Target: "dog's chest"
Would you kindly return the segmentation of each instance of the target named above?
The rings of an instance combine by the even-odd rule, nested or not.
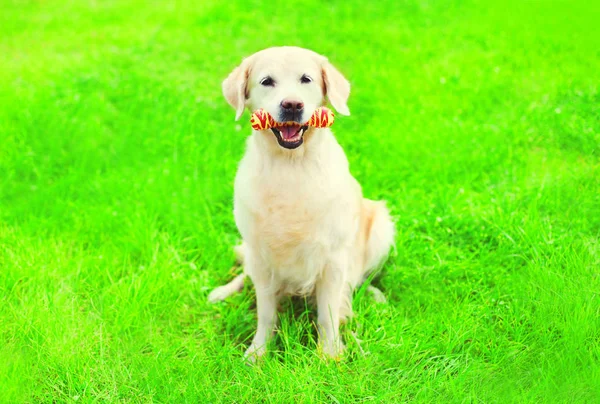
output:
[[[244,239],[250,242],[272,270],[283,292],[291,294],[310,294],[323,269],[327,264],[332,252],[349,243],[355,233],[354,222],[358,223],[358,214],[351,198],[341,196],[349,193],[339,191],[342,185],[323,175],[315,176],[300,174],[293,178],[287,178],[283,175],[272,174],[268,177],[260,177],[248,178],[244,185],[236,188],[236,221]]]
[[[335,198],[329,191],[314,184],[302,183],[298,182],[285,184],[276,181],[259,188],[255,196],[258,208],[252,212],[255,222],[255,231],[262,246],[269,249],[274,258],[278,261],[284,261],[288,258],[296,260],[312,253],[314,249],[325,248],[330,248],[335,241],[331,236],[335,231],[335,226],[333,222],[335,218]]]

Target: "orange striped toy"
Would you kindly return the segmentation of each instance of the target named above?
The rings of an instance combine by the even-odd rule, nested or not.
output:
[[[263,130],[285,126],[298,125],[298,122],[276,122],[272,116],[266,111],[262,109],[257,109],[252,115],[250,121],[251,125],[254,130]],[[334,115],[332,111],[325,107],[319,107],[314,112],[308,121],[300,126],[309,126],[317,128],[323,128],[330,127],[334,122]]]

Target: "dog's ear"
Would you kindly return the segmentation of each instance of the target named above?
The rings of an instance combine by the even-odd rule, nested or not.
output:
[[[337,111],[339,113],[343,115],[350,115],[350,112],[347,103],[350,93],[350,84],[346,79],[330,62],[325,59],[322,65],[322,73],[325,93],[331,104]]]
[[[247,83],[249,74],[250,62],[248,58],[243,60],[241,64],[233,70],[223,82],[222,87],[223,94],[228,103],[236,110],[236,122],[244,112],[247,93]]]

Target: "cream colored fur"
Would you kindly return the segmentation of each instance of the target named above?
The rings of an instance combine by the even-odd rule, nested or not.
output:
[[[325,354],[337,358],[344,348],[339,336],[339,323],[352,314],[351,302],[353,290],[386,258],[394,239],[394,226],[385,204],[363,198],[360,186],[350,173],[347,158],[330,129],[311,128],[304,135],[304,144],[293,150],[281,147],[270,130],[254,131],[247,141],[245,154],[239,165],[235,181],[234,202],[234,217],[244,242],[235,249],[239,260],[243,262],[244,272],[228,284],[214,290],[209,296],[210,301],[219,301],[242,288],[245,275],[252,280],[256,293],[258,321],[257,332],[245,355],[252,361],[265,353],[266,345],[275,327],[277,302],[281,295],[312,295],[316,297],[318,312],[319,344]],[[347,101],[350,91],[350,84],[324,57],[308,50],[292,47],[268,48],[245,59],[223,83],[223,93],[240,118],[245,108],[252,110],[263,108],[277,118],[282,99],[294,99],[304,103],[306,117],[328,100],[340,115],[349,115]],[[264,86],[259,83],[266,75],[274,79],[275,86]],[[307,75],[314,80],[310,83],[300,83],[301,75]]]

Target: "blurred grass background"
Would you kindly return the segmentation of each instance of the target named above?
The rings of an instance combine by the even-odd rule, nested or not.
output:
[[[600,277],[600,187],[598,147],[600,142],[600,4],[586,1],[334,1],[330,2],[184,1],[2,1],[0,15],[0,402],[402,402],[592,402],[600,398]],[[360,290],[355,300],[356,319],[345,328],[349,356],[340,363],[323,362],[315,354],[313,311],[301,302],[284,305],[279,332],[261,368],[246,367],[240,357],[255,328],[252,287],[216,306],[206,304],[207,291],[231,278],[232,246],[238,238],[232,215],[232,181],[249,129],[246,114],[238,124],[220,93],[220,82],[242,58],[264,47],[287,44],[307,47],[326,55],[352,81],[351,117],[338,119],[334,129],[368,198],[386,198],[398,222],[397,248],[378,281],[390,301],[378,305]],[[364,356],[349,334],[353,330],[363,341]]]

